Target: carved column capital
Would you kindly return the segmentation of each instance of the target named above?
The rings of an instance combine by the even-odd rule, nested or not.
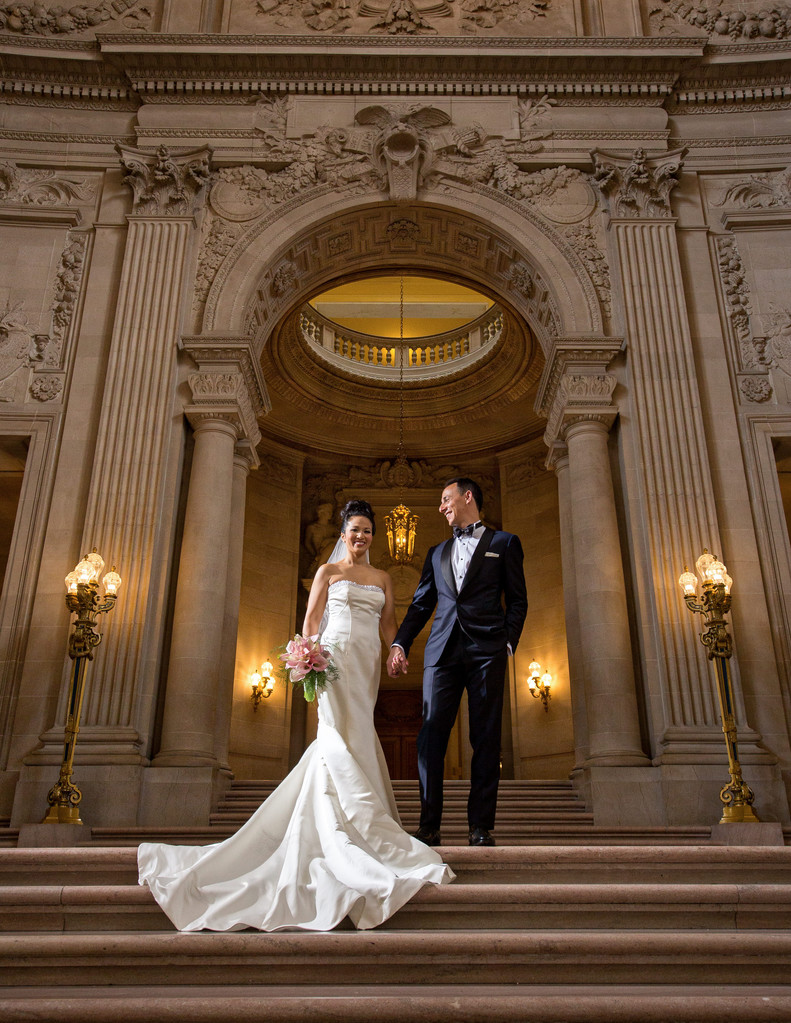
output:
[[[649,159],[643,149],[637,149],[631,157],[623,157],[597,150],[591,153],[594,166],[594,178],[612,217],[631,219],[654,219],[671,217],[670,194],[678,182],[686,149],[679,149]]]
[[[577,339],[558,342],[548,360],[539,388],[536,410],[548,418],[544,439],[550,450],[547,465],[553,466],[554,452],[560,452],[566,430],[574,423],[585,421],[599,421],[609,429],[617,415],[618,409],[612,398],[617,378],[606,372],[607,367],[621,347],[621,338],[602,339]]]
[[[221,420],[232,425],[240,442],[238,450],[252,451],[260,438],[257,422],[258,416],[266,414],[271,406],[259,365],[254,355],[249,337],[183,337],[179,347],[191,356],[197,368],[187,376],[192,401],[184,409],[185,414],[195,429],[204,423]]]
[[[205,187],[209,180],[211,149],[207,147],[176,154],[163,145],[153,154],[117,144],[116,148],[122,166],[126,173],[123,180],[133,190],[133,212],[137,215],[164,217],[189,217],[197,212],[205,196]]]

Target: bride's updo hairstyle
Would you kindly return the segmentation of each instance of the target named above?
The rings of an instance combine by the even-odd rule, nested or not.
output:
[[[348,502],[340,513],[341,521],[341,530],[345,533],[349,519],[356,516],[364,516],[370,520],[372,528],[372,534],[375,534],[376,530],[375,517],[373,509],[367,501],[360,499],[353,499]]]

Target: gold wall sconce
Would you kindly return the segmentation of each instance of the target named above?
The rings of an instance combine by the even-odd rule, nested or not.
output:
[[[698,596],[698,578],[686,569],[679,579],[685,602],[691,612],[703,615],[705,630],[699,635],[715,668],[722,726],[729,764],[730,782],[720,791],[723,813],[720,823],[751,823],[760,821],[753,809],[754,793],[744,781],[738,756],[737,729],[734,712],[734,697],[728,664],[733,648],[732,638],[728,632],[724,616],[730,609],[732,580],[722,562],[705,549],[695,564],[702,586],[702,596]]]
[[[265,660],[259,669],[255,670],[250,674],[249,679],[251,689],[250,696],[253,703],[254,710],[257,710],[258,706],[262,700],[269,698],[273,691],[275,683],[273,666],[271,662]]]
[[[541,665],[535,661],[529,665],[528,669],[529,673],[527,681],[531,696],[541,699],[544,706],[545,712],[548,712],[548,704],[551,698],[550,691],[553,679],[549,672],[542,673]]]

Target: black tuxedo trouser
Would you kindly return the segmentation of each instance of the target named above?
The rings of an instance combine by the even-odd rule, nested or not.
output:
[[[443,786],[445,753],[464,689],[468,694],[470,740],[473,752],[471,767],[471,785],[468,806],[469,827],[481,827],[491,830],[494,826],[500,770],[500,751],[504,687],[508,653],[504,649],[494,655],[481,653],[456,626],[438,665],[424,669],[423,688],[423,722],[417,742],[421,800],[421,827],[439,830],[443,808]]]

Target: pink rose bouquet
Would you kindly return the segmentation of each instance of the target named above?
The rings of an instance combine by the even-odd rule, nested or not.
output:
[[[298,634],[285,646],[285,652],[279,655],[279,660],[284,661],[283,670],[293,686],[303,685],[305,701],[311,702],[315,699],[317,690],[325,687],[334,677],[336,669],[331,660],[331,652],[328,647],[322,645],[316,637],[304,637]]]

